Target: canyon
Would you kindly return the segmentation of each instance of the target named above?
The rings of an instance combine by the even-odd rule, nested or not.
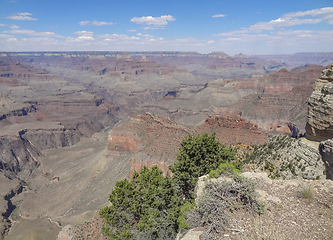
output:
[[[333,59],[333,53],[296,54],[292,56],[248,56],[239,54],[232,57],[222,53],[205,54],[181,52],[46,52],[42,53],[0,53],[0,150],[1,206],[2,218],[0,229],[4,239],[18,239],[55,238],[64,226],[73,226],[92,221],[97,211],[108,203],[108,196],[117,181],[130,176],[144,165],[150,166],[158,165],[165,173],[169,172],[168,166],[175,162],[181,140],[186,136],[206,132],[216,132],[216,136],[223,144],[235,146],[239,143],[250,145],[264,144],[272,134],[299,132],[308,132],[308,100],[314,89],[316,79]],[[325,94],[331,93],[329,87],[325,87]]]

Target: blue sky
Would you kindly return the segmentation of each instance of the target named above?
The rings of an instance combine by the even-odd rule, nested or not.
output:
[[[0,51],[193,51],[203,53],[221,51],[231,55],[239,53],[248,54],[292,54],[298,52],[333,52],[333,0],[287,0],[272,1],[210,0],[201,1],[195,0],[153,0],[65,0],[50,1],[44,0],[0,0]]]

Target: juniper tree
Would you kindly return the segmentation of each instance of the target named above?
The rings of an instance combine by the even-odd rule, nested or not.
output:
[[[173,177],[186,199],[193,199],[193,191],[196,183],[199,177],[209,173],[212,170],[217,169],[220,164],[231,161],[236,159],[235,155],[236,151],[234,148],[223,145],[217,140],[215,138],[215,133],[209,136],[206,132],[201,135],[188,136],[181,141],[181,146],[179,154],[177,154],[177,162],[168,168],[173,172]],[[240,164],[236,166],[240,169]]]

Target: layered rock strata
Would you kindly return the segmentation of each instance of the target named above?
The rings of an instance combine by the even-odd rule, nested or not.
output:
[[[317,141],[321,141],[326,140],[333,137],[333,63],[332,66],[328,69],[323,70],[320,78],[316,81],[315,86],[315,90],[311,95],[308,101],[308,115],[306,127],[306,134],[307,138],[313,140]]]
[[[322,141],[319,145],[319,151],[322,157],[325,166],[326,176],[327,179],[333,179],[333,63],[331,67],[322,71],[321,76],[316,82],[314,91],[311,95],[308,101],[308,114],[306,128],[306,137],[311,140],[318,141]]]
[[[180,143],[187,135],[191,135],[200,134],[204,132],[212,133],[214,130],[216,133],[216,137],[222,144],[229,145],[235,145],[239,142],[243,142],[247,144],[261,144],[267,141],[268,136],[258,130],[258,126],[239,117],[210,116],[206,120],[204,124],[194,127],[181,125],[164,116],[147,113],[143,115],[139,115],[124,119],[118,122],[109,132],[108,136],[107,155],[119,157],[128,155],[132,163],[130,177],[135,171],[139,171],[144,166],[151,167],[156,164],[166,174],[168,171],[168,166],[172,164],[176,161],[176,155],[179,151]]]

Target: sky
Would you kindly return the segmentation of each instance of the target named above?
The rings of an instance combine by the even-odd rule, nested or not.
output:
[[[248,1],[244,0],[153,0],[41,0],[0,0],[0,51],[10,52],[35,51],[190,51],[202,53],[221,52],[231,55],[241,53],[250,55],[267,54],[291,54],[299,52],[333,52],[333,0],[281,0],[277,1],[259,0]]]

